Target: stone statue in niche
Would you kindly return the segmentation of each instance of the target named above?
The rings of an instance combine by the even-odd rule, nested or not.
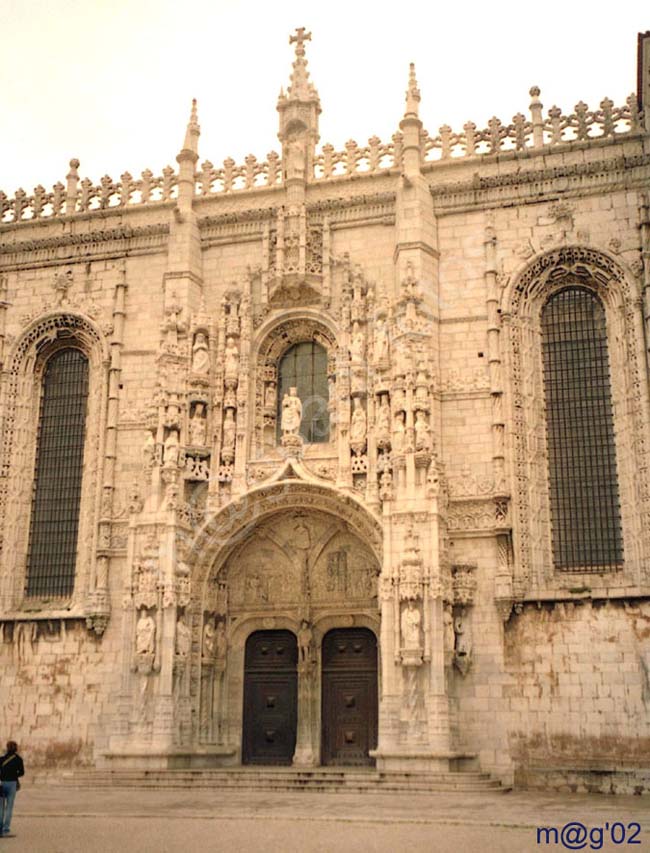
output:
[[[276,382],[271,382],[267,384],[265,391],[265,407],[275,409],[276,401]]]
[[[354,323],[350,346],[351,358],[354,363],[363,363],[365,355],[365,335],[357,320]]]
[[[387,501],[392,500],[393,494],[392,484],[393,482],[392,474],[389,469],[385,469],[382,473],[380,477],[379,492],[379,496],[382,501]]]
[[[297,389],[293,387],[289,389],[289,393],[285,393],[282,403],[282,409],[281,428],[283,435],[298,435],[302,418],[302,404],[300,399],[297,395]]]
[[[238,380],[239,366],[239,352],[236,344],[234,338],[230,337],[227,340],[224,354],[225,372],[225,376],[226,380]]]
[[[416,418],[414,427],[415,433],[415,440],[416,450],[421,451],[426,451],[431,449],[431,431],[427,420],[426,413],[419,409],[416,413]]]
[[[233,410],[229,408],[226,412],[223,429],[223,440],[222,455],[225,461],[226,455],[232,459],[234,456],[235,441],[236,433],[236,425]]]
[[[452,662],[454,654],[456,634],[454,628],[454,621],[450,606],[446,605],[443,611],[443,630],[444,646],[445,662],[447,666]]]
[[[471,625],[467,611],[461,610],[456,616],[454,620],[455,645],[454,664],[461,674],[465,675],[468,671],[471,665],[472,639]]]
[[[205,621],[203,631],[203,639],[202,654],[203,658],[210,661],[214,659],[216,651],[216,632],[213,617],[208,617]]]
[[[189,656],[191,648],[191,633],[189,628],[186,624],[183,616],[179,616],[176,626],[175,653],[180,657],[185,658]]]
[[[376,416],[376,426],[377,444],[379,448],[387,447],[390,443],[390,409],[388,401],[388,397],[385,393],[380,396],[380,402]]]
[[[215,645],[215,654],[217,666],[221,668],[225,667],[227,652],[227,640],[225,622],[223,621],[219,621],[216,628]]]
[[[207,337],[203,332],[198,332],[195,337],[192,352],[192,373],[199,375],[206,375],[209,371],[209,355]]]
[[[416,402],[423,405],[427,403],[428,397],[427,364],[422,359],[417,365],[416,385],[415,396]]]
[[[414,600],[410,599],[403,608],[401,617],[402,649],[409,651],[416,651],[421,648],[420,641],[420,634],[421,616],[419,608]]]
[[[153,435],[150,430],[145,430],[145,439],[143,444],[142,453],[143,461],[145,469],[153,467],[155,459],[155,440]]]
[[[299,663],[305,665],[309,665],[311,654],[311,649],[313,638],[313,633],[310,625],[307,620],[302,620],[300,629],[297,636],[299,656]]]
[[[366,414],[359,397],[354,397],[354,408],[351,419],[350,438],[351,447],[356,454],[362,453],[365,448],[367,433],[367,421]]]
[[[294,132],[289,135],[285,144],[285,179],[295,179],[304,180],[306,169],[306,146],[304,137],[298,132]]]
[[[171,430],[165,440],[164,447],[164,467],[177,467],[179,459],[179,441],[178,432],[175,430]]]
[[[143,655],[153,655],[155,650],[155,643],[156,625],[153,618],[146,609],[142,609],[136,627],[136,654]]]
[[[396,413],[393,423],[393,449],[396,453],[400,453],[404,452],[405,446],[405,413],[400,411]]]
[[[397,376],[404,376],[410,372],[412,363],[410,351],[408,352],[406,343],[402,340],[398,340],[393,348],[395,371]]]
[[[375,362],[378,363],[384,362],[388,360],[388,334],[386,322],[383,318],[379,318],[376,322],[374,334],[374,348],[373,353]]]
[[[205,446],[207,438],[206,404],[202,403],[197,403],[190,418],[189,429],[189,435],[190,445],[195,446]]]

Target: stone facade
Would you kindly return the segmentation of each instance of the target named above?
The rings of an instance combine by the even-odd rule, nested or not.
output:
[[[33,765],[206,766],[241,762],[246,639],[255,631],[290,630],[298,639],[296,765],[321,761],[321,647],[332,628],[366,628],[377,637],[379,653],[378,741],[371,754],[382,769],[442,770],[476,764],[506,780],[533,783],[540,766],[552,769],[552,785],[599,770],[622,774],[632,790],[650,759],[650,412],[647,341],[650,329],[650,36],[641,37],[640,91],[619,109],[606,99],[593,112],[580,102],[569,116],[554,107],[545,117],[538,88],[531,89],[530,116],[429,136],[419,118],[420,92],[411,66],[404,114],[392,141],[318,148],[319,96],[307,73],[304,30],[297,30],[290,86],[278,101],[280,153],[216,167],[198,159],[199,128],[195,103],[175,170],[89,182],[73,159],[65,185],[0,196],[0,346],[2,410],[0,613],[0,728],[23,742]],[[540,352],[540,310],[550,295],[573,283],[599,295],[606,312],[625,563],[611,572],[558,572],[553,566],[545,405]],[[33,599],[25,591],[43,354],[68,342],[83,351],[89,361],[89,391],[74,591],[69,598]],[[290,346],[317,343],[327,357],[328,440],[307,444],[299,434],[291,392],[279,401],[279,361]]]

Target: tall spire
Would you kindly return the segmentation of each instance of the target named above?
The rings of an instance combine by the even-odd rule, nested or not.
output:
[[[418,116],[419,114],[420,91],[418,87],[415,71],[415,64],[410,62],[409,70],[408,87],[406,93],[406,106],[405,115],[411,115]]]
[[[197,106],[197,100],[193,98],[190,117],[187,125],[183,147],[177,158],[180,163],[180,158],[188,155],[192,155],[195,162],[198,158],[198,141],[200,134],[200,127],[198,123]]]
[[[311,32],[305,32],[305,27],[296,28],[296,34],[289,37],[289,44],[295,44],[295,58],[288,88],[288,96],[290,99],[307,100],[318,99],[318,93],[313,83],[309,81],[309,72],[307,69],[307,64],[305,46],[305,41],[311,41]]]

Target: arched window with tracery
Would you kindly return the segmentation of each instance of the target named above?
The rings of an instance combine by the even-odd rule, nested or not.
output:
[[[551,296],[543,307],[541,322],[543,371],[548,457],[553,562],[556,569],[564,571],[599,571],[616,569],[623,564],[623,547],[606,318],[605,306],[592,290],[572,285],[560,290]]]
[[[58,350],[46,361],[42,373],[40,401],[25,587],[26,595],[34,597],[62,597],[71,595],[74,589],[89,381],[88,359],[78,348],[67,347]]]
[[[329,441],[330,429],[328,403],[329,399],[328,380],[328,355],[324,347],[312,340],[300,342],[293,345],[286,351],[279,362],[278,375],[277,434],[279,440],[281,433],[282,404],[283,396],[295,387],[302,404],[302,414],[300,434],[306,443],[320,443]]]

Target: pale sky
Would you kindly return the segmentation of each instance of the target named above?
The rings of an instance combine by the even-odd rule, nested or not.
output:
[[[270,150],[278,150],[276,101],[281,85],[287,85],[293,54],[287,36],[303,25],[313,34],[307,49],[310,73],[321,97],[321,145],[330,141],[339,151],[350,137],[362,145],[373,134],[388,142],[403,113],[409,62],[414,61],[422,95],[421,117],[432,136],[443,123],[458,131],[469,118],[482,128],[494,114],[507,124],[517,111],[528,115],[530,85],[539,85],[545,113],[555,103],[568,113],[580,99],[593,108],[607,95],[619,106],[636,87],[636,32],[650,29],[650,4],[645,0],[619,0],[617,4],[565,0],[480,2],[473,0],[369,3],[362,0],[266,0],[0,0],[2,55],[0,66],[0,188],[11,195],[20,185],[29,193],[38,182],[48,189],[58,180],[64,182],[71,156],[81,160],[80,175],[96,182],[106,173],[116,180],[127,169],[136,178],[145,167],[158,174],[167,163],[175,167],[193,96],[199,100],[200,160],[209,159],[218,167],[230,155],[240,164],[249,152],[262,161]]]

